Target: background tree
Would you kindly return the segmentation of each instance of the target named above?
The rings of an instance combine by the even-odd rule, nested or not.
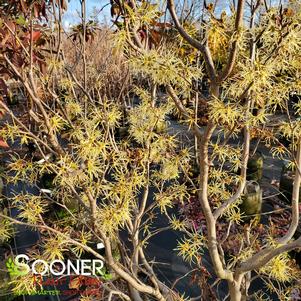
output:
[[[93,48],[93,44],[89,44],[90,50],[82,46],[83,42],[96,44],[99,40],[74,39],[62,33],[61,17],[64,7],[56,2],[22,1],[22,8],[13,1],[3,8],[1,25],[6,38],[2,41],[1,58],[3,82],[8,91],[12,78],[24,88],[25,107],[22,111],[23,103],[16,107],[9,106],[6,98],[0,101],[1,110],[5,115],[5,122],[1,128],[1,135],[12,147],[3,174],[6,184],[27,183],[28,191],[17,193],[12,197],[2,196],[1,217],[1,235],[5,241],[13,235],[12,225],[21,225],[37,229],[41,236],[38,249],[35,245],[28,252],[32,259],[42,258],[49,262],[55,259],[69,258],[74,259],[89,254],[104,261],[106,265],[102,274],[98,275],[99,285],[93,288],[93,295],[89,296],[88,290],[76,297],[86,300],[94,298],[108,300],[115,298],[127,300],[142,300],[142,296],[163,300],[167,298],[180,299],[179,295],[160,282],[153,270],[151,259],[145,257],[144,250],[150,238],[164,229],[151,226],[157,218],[159,208],[164,212],[165,208],[175,197],[186,198],[185,187],[177,181],[180,165],[185,167],[189,156],[186,150],[177,150],[175,138],[167,133],[165,117],[171,108],[167,103],[154,108],[149,103],[149,96],[144,90],[137,87],[135,92],[142,99],[140,104],[127,115],[128,131],[126,137],[120,133],[119,127],[123,117],[124,104],[121,100],[128,94],[124,85],[119,86],[118,78],[114,69],[125,63],[122,54],[104,43],[102,54],[109,59],[94,58],[96,63],[92,64],[83,59]],[[15,293],[35,293],[40,289],[31,273],[1,284],[5,290]],[[151,187],[156,187],[156,202],[148,202]],[[101,241],[105,247],[105,254],[98,253],[95,245]],[[106,36],[108,44],[112,39],[112,33],[104,29],[102,34]],[[12,209],[17,209],[17,216],[9,215]],[[51,28],[46,21],[52,15]],[[165,184],[169,180],[173,184],[167,189]],[[124,83],[128,82],[128,77],[121,76]],[[87,30],[89,23],[79,29]],[[119,88],[118,95],[114,90],[115,86]],[[13,148],[14,140],[19,147]],[[105,72],[99,73],[101,66]],[[38,53],[40,60],[35,59]],[[120,237],[122,230],[125,236]]]
[[[265,1],[236,1],[220,14],[216,13],[214,4],[205,3],[201,19],[178,18],[174,2],[170,0],[167,3],[168,15],[160,5],[146,2],[112,1],[112,16],[118,29],[114,34],[109,31],[107,43],[114,43],[105,51],[105,57],[115,57],[104,62],[92,59],[90,65],[87,56],[95,41],[88,40],[89,21],[85,18],[85,1],[82,1],[82,23],[77,27],[80,39],[73,41],[63,34],[61,22],[66,2],[25,1],[7,1],[1,8],[1,33],[4,38],[1,43],[1,63],[2,87],[9,88],[7,79],[13,78],[24,87],[27,104],[23,118],[2,99],[0,105],[8,120],[0,132],[10,145],[14,140],[24,148],[34,145],[34,150],[28,153],[16,152],[9,159],[4,177],[7,183],[26,182],[37,189],[37,193],[22,193],[9,200],[18,210],[18,217],[9,217],[4,195],[0,231],[5,238],[10,236],[12,224],[20,224],[38,229],[41,233],[41,249],[31,249],[30,257],[48,260],[63,258],[76,258],[88,253],[105,261],[107,267],[99,277],[103,284],[96,299],[110,300],[115,295],[124,300],[184,300],[182,296],[159,280],[151,260],[144,255],[149,239],[164,230],[183,231],[185,236],[178,246],[178,253],[198,271],[202,288],[203,298],[214,298],[214,291],[206,292],[208,277],[202,261],[203,252],[208,249],[214,269],[216,282],[227,281],[230,300],[244,300],[248,298],[248,291],[253,274],[266,280],[270,288],[278,293],[279,298],[290,295],[299,272],[286,252],[300,247],[300,238],[293,240],[299,221],[299,196],[301,159],[300,142],[300,120],[292,116],[287,95],[300,91],[300,33],[301,5],[299,1],[291,1],[287,6],[269,7]],[[254,139],[268,145],[273,155],[288,158],[295,173],[291,205],[292,213],[288,231],[280,236],[271,221],[266,226],[254,221],[241,225],[245,214],[239,209],[245,192],[250,146]],[[196,138],[196,153],[180,148],[175,137],[168,132],[167,115],[176,108]],[[171,215],[169,209],[179,202],[185,207],[191,204],[193,198],[194,210],[200,210],[199,223]],[[36,291],[32,275],[11,280],[12,290]],[[120,74],[111,74],[101,77],[98,64],[102,64],[103,70],[122,65],[126,72],[121,85],[112,80],[110,90],[106,85],[112,78],[120,81]],[[129,79],[137,86],[130,87],[140,103],[126,113],[126,104],[133,103],[127,90]],[[280,105],[286,114],[285,119],[274,127],[268,125]],[[208,123],[201,127],[197,107],[201,102],[205,104]],[[105,244],[105,255],[98,254],[91,244],[101,241]],[[165,215],[170,225],[163,229],[155,222]],[[198,179],[192,179],[191,172],[193,162],[198,162]],[[54,24],[48,28],[46,18],[53,15]],[[234,235],[238,239],[235,246],[227,247]],[[187,99],[195,103],[192,109],[184,104]],[[293,107],[300,115],[300,101]],[[287,146],[280,142],[283,137],[288,140]],[[72,45],[73,52],[67,53],[68,45]],[[210,89],[199,88],[207,82]],[[273,280],[284,283],[275,287]],[[170,23],[163,19],[171,16]],[[260,298],[260,292],[253,297]]]

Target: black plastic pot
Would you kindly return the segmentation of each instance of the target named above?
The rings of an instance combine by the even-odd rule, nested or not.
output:
[[[288,148],[290,147],[292,140],[291,142],[291,138],[285,137],[281,135],[281,136],[278,137],[279,142],[283,145]]]
[[[46,173],[42,175],[40,179],[40,183],[39,183],[41,188],[46,189],[50,189],[50,190],[54,188],[54,183],[53,183],[56,176],[56,174],[52,173]]]
[[[127,126],[123,126],[116,128],[115,137],[118,141],[119,141],[129,136],[129,127]]]
[[[255,155],[249,158],[247,166],[247,180],[258,181],[259,181],[262,179],[263,169],[263,158],[262,154],[258,153],[255,154]]]
[[[8,97],[7,98],[7,103],[9,107],[10,107],[14,106],[19,105],[21,99],[20,95],[14,94],[13,94]]]
[[[294,172],[288,169],[288,168],[285,164],[282,169],[281,174],[280,180],[279,189],[281,193],[281,199],[286,202],[291,204],[292,198],[293,187],[294,181]],[[299,201],[301,198],[301,187],[300,190],[300,194]]]
[[[292,93],[292,91],[289,95],[289,101],[293,103],[293,104],[297,104],[301,99],[301,95],[295,92],[296,93]]]

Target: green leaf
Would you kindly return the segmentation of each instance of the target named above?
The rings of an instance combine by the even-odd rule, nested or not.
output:
[[[27,24],[26,20],[21,14],[16,21],[16,22],[18,25],[23,26]]]

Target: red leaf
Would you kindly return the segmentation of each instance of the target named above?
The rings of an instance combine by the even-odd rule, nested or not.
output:
[[[33,31],[32,36],[33,41],[37,41],[41,36],[41,32],[39,31]]]
[[[9,148],[9,146],[1,137],[0,140],[0,148]]]
[[[79,289],[81,286],[81,278],[80,276],[75,278],[74,278],[70,281],[69,285],[69,289]]]
[[[32,38],[33,42],[35,42],[40,39],[41,35],[42,35],[40,31],[33,31],[32,34]],[[26,33],[28,34],[24,35],[24,39],[30,41],[31,37],[31,34],[30,33]]]

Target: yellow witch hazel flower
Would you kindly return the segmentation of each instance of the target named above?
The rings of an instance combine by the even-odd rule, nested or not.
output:
[[[184,185],[182,185],[174,184],[164,191],[155,194],[155,199],[158,205],[157,205],[160,209],[161,213],[167,213],[167,208],[171,208],[175,205],[175,201],[179,201],[183,202],[188,196],[187,191],[186,193]]]
[[[20,210],[19,217],[26,220],[30,223],[34,224],[39,222],[41,220],[41,216],[47,209],[47,202],[40,197],[41,196],[28,195],[24,195],[24,198],[20,199],[16,202]]]
[[[14,279],[9,283],[11,284],[13,288],[12,289],[13,293],[17,295],[32,294],[36,293],[39,289],[39,288],[36,283],[35,277],[31,274],[26,274],[28,275],[24,275],[21,277],[16,278],[18,279]]]
[[[296,271],[292,266],[292,262],[290,258],[289,257],[288,253],[282,253],[274,258],[266,265],[260,269],[260,272],[267,275],[272,278],[281,282],[290,281],[296,278]]]
[[[69,78],[65,78],[60,81],[60,85],[62,89],[71,90],[74,86],[74,82],[68,79]]]
[[[45,242],[43,245],[44,249],[44,253],[43,254],[46,260],[50,262],[57,259],[60,260],[64,260],[64,252],[67,251],[66,246],[66,242],[63,237],[59,236],[54,236],[56,237],[49,237]]]
[[[0,243],[6,242],[8,240],[12,237],[13,233],[13,229],[11,224],[8,220],[1,218],[0,219]],[[5,215],[6,214],[8,213],[4,211]]]
[[[151,50],[138,57],[131,58],[129,61],[131,67],[134,72],[141,75],[146,77],[150,76],[156,84],[174,84],[180,86],[184,89],[189,85],[193,78],[199,78],[202,76],[202,72],[201,68],[197,68],[188,64],[185,64],[181,58],[179,58],[177,54],[170,50],[163,53],[159,53],[155,50]]]
[[[50,122],[51,128],[55,130],[55,131],[59,131],[63,129],[65,127],[66,123],[60,116],[56,115],[50,118]]]
[[[228,220],[233,222],[237,224],[241,224],[239,223],[242,222],[242,216],[239,208],[237,207],[233,207],[228,209],[225,215],[226,215]]]
[[[202,236],[197,233],[192,233],[194,234],[188,234],[190,235],[185,237],[180,241],[178,243],[178,247],[174,250],[178,251],[178,253],[185,261],[192,262],[196,262],[201,254],[202,250],[204,246],[204,239]]]
[[[209,107],[211,119],[216,122],[216,123],[230,126],[232,128],[236,123],[236,122],[240,120],[243,115],[242,112],[242,108],[238,106],[237,107],[237,103],[231,103],[231,102],[215,98],[209,102],[210,107]]]
[[[142,104],[135,108],[131,110],[129,116],[129,120],[130,126],[129,131],[132,137],[139,143],[143,144],[149,142],[153,138],[159,136],[156,132],[160,126],[164,133],[166,121],[165,120],[165,116],[168,112],[169,108],[164,106],[156,107],[157,108],[152,107],[150,103],[145,99]]]
[[[170,208],[172,208],[174,204],[174,197],[167,194],[161,193],[163,194],[156,195],[156,202],[158,203],[158,207],[160,208],[161,213],[167,213],[167,209]]]
[[[82,113],[83,110],[81,106],[78,102],[74,101],[68,101],[66,105],[66,110],[68,114],[70,117],[74,117]]]
[[[170,220],[170,224],[172,229],[175,230],[180,230],[180,231],[185,229],[185,222],[180,220],[176,218],[177,217],[173,215]]]
[[[126,201],[121,204],[117,201],[114,203],[109,205],[105,205],[98,209],[97,212],[97,217],[98,221],[100,221],[98,226],[104,231],[111,237],[114,237],[119,229],[124,227],[126,221],[130,220],[131,216],[131,209],[129,204],[130,203]]]
[[[160,176],[162,180],[168,180],[175,179],[179,177],[179,170],[177,165],[175,161],[176,160],[169,160],[165,162],[164,161]]]

